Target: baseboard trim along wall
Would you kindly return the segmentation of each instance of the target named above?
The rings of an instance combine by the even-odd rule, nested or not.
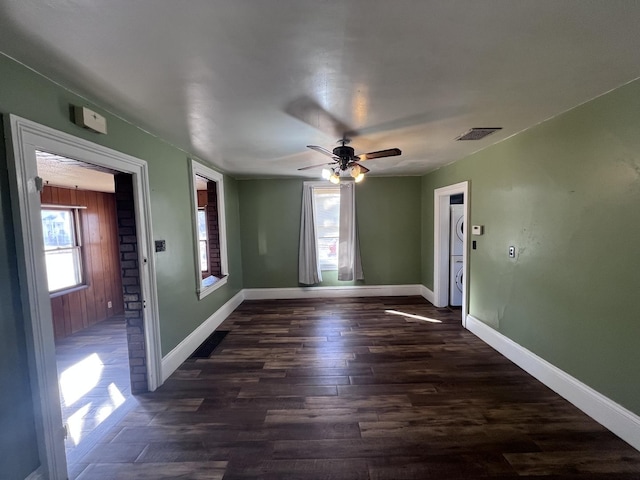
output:
[[[244,289],[245,299],[251,300],[311,298],[335,297],[364,296],[400,296],[421,295],[421,285],[387,285],[343,286],[311,287],[279,288]]]
[[[193,353],[215,330],[242,302],[245,298],[243,289],[215,312],[173,349],[162,359],[162,381],[163,383],[186,359],[190,357]]]
[[[560,369],[510,339],[471,315],[467,315],[466,328],[486,343],[581,410],[635,448],[640,450],[640,417],[636,415]]]
[[[434,292],[423,285],[420,285],[420,295],[426,300],[433,304],[435,299]]]
[[[42,469],[40,466],[39,468],[30,474],[24,479],[27,480],[44,480],[44,477],[42,473]]]

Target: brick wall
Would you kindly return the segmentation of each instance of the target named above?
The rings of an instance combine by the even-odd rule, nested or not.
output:
[[[219,277],[222,275],[220,248],[218,214],[217,189],[217,183],[213,181],[207,181],[207,204],[206,208],[208,227],[208,240],[209,250],[210,272],[213,275]]]
[[[144,331],[144,313],[139,271],[133,183],[132,175],[128,174],[115,174],[116,208],[118,223],[119,249],[124,301],[125,318],[128,344],[132,393],[142,393],[148,391],[145,338]]]

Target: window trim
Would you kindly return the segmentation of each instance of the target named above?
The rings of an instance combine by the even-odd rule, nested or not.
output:
[[[223,175],[191,158],[190,161],[191,172],[190,179],[190,184],[192,200],[191,204],[192,218],[194,263],[196,284],[196,292],[200,300],[227,283],[229,277],[227,255],[226,214]],[[211,275],[203,279],[200,267],[198,216],[198,196],[196,180],[196,176],[200,176],[206,178],[207,180],[216,182],[217,186],[216,191],[218,205],[218,231],[220,252],[221,270],[222,274],[221,277],[215,277]]]
[[[81,223],[79,211],[87,208],[84,206],[60,205],[54,204],[41,204],[41,211],[49,210],[70,211],[71,213],[73,234],[73,242],[74,246],[61,249],[49,250],[50,251],[58,251],[62,250],[77,251],[77,255],[76,260],[79,264],[80,281],[76,284],[54,290],[49,290],[49,294],[50,298],[54,298],[87,288],[88,284],[86,280],[84,249]],[[47,250],[45,248],[44,252],[46,265]],[[43,234],[44,232],[44,224],[43,226]]]

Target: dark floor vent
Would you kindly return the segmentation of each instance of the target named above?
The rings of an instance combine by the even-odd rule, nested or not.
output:
[[[227,331],[214,331],[198,348],[189,358],[191,359],[202,358],[209,358],[217,346],[219,345],[229,332]]]
[[[464,140],[479,140],[493,133],[502,129],[502,127],[477,127],[469,130],[455,139],[459,141]]]

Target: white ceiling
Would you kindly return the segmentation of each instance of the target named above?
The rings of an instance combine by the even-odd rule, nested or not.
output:
[[[398,146],[403,156],[367,161],[373,175],[421,175],[512,135],[630,81],[640,76],[640,49],[638,43],[640,4],[637,0],[594,1],[574,0],[97,0],[0,0],[0,48],[3,52],[160,137],[238,177],[318,175],[321,169],[298,172],[296,168],[321,163],[327,158],[305,148],[308,143],[332,148],[340,134],[329,132],[322,120],[328,116],[359,132],[352,144],[358,153]],[[502,126],[503,130],[477,142],[457,142],[453,139],[470,128]]]
[[[111,193],[115,193],[114,173],[107,169],[88,164],[57,155],[39,151],[36,151],[37,166],[38,174],[43,180],[46,185],[75,189],[88,190]]]

